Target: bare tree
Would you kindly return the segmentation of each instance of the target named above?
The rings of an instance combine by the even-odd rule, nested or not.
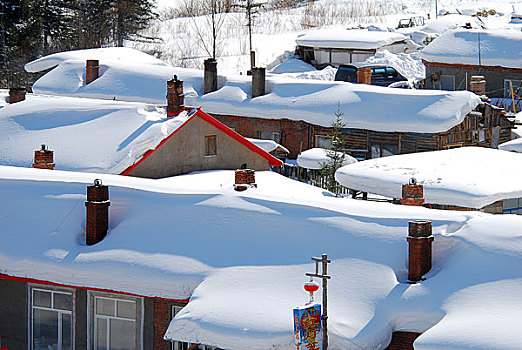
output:
[[[200,0],[202,1],[185,0],[185,9],[191,18],[192,25],[195,35],[195,39],[197,43],[211,58],[216,59],[221,53],[223,42],[222,28],[225,22],[227,14],[230,10],[231,4],[230,0]]]

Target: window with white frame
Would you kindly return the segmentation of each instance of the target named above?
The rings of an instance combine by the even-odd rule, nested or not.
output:
[[[93,318],[91,322],[92,329],[90,333],[92,337],[93,348],[96,350],[130,350],[141,349],[141,302],[136,299],[107,295],[95,294],[91,295],[92,311]]]
[[[50,289],[44,289],[33,287],[30,290],[30,319],[31,349],[36,350],[73,350],[73,304],[74,296],[72,291],[66,291]]]

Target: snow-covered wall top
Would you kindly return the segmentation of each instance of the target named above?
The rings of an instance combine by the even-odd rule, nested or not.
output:
[[[297,163],[300,167],[310,169],[316,169],[314,170],[322,169],[324,165],[328,163],[332,159],[329,157],[329,153],[333,155],[333,151],[329,151],[325,149],[319,148],[314,148],[307,150],[300,153],[297,158]],[[343,165],[347,165],[358,161],[350,155],[345,154],[343,161]],[[341,157],[343,153],[337,152],[337,156]]]
[[[165,104],[166,82],[175,74],[184,82],[185,104],[191,106],[201,106],[207,113],[226,114],[267,118],[286,118],[305,121],[314,124],[328,127],[335,118],[334,114],[339,103],[347,127],[380,131],[425,132],[432,133],[445,131],[462,122],[466,115],[481,102],[476,95],[466,91],[455,92],[401,89],[393,89],[366,85],[341,82],[307,81],[276,77],[268,77],[266,83],[266,95],[251,99],[251,78],[239,75],[218,76],[218,91],[203,95],[203,71],[151,64],[142,64],[110,61],[107,65],[101,60],[100,65],[104,67],[100,77],[88,85],[84,85],[85,61],[67,60],[46,74],[33,84],[33,91],[44,94],[76,96]]]
[[[98,172],[120,173],[139,159],[146,151],[155,147],[188,119],[189,113],[183,112],[176,118],[167,118],[164,110],[153,106],[134,102],[119,102],[94,99],[48,96],[35,96],[28,94],[25,101],[7,105],[0,109],[0,165],[30,166],[35,150],[39,149],[39,144],[46,144],[48,148],[55,151],[56,169]]]
[[[320,29],[315,31],[311,31],[298,37],[296,41],[297,45],[302,46],[321,48],[365,49],[375,49],[401,41],[405,41],[407,39],[405,35],[395,32],[377,31],[373,31],[361,29],[353,29],[349,30],[342,28],[330,28],[326,29]]]
[[[124,61],[128,63],[134,63],[158,65],[166,65],[164,62],[150,55],[134,49],[122,47],[112,47],[108,48],[103,48],[79,50],[60,52],[49,55],[28,63],[24,67],[27,72],[37,72],[46,70],[54,67],[67,60],[81,60],[85,62],[86,60],[93,59],[101,61]]]
[[[492,66],[498,66],[522,69],[522,32],[511,30],[468,30],[462,29],[447,32],[436,39],[422,50],[421,57],[425,60],[431,62],[437,62],[455,64],[462,64]],[[479,36],[480,38],[480,64],[479,61]]]
[[[401,198],[401,185],[408,183],[411,177],[416,178],[418,182],[424,185],[424,195],[427,203],[455,205],[474,208],[481,208],[498,200],[522,197],[522,185],[515,175],[522,173],[522,154],[480,147],[464,147],[448,150],[417,153],[393,156],[363,161],[340,168],[336,174],[337,181],[346,187],[395,198]]]

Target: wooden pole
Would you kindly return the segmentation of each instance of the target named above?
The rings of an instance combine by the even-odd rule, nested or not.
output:
[[[513,85],[511,79],[510,81],[510,88],[511,92],[512,102],[513,113],[516,114],[515,101],[514,96]]]

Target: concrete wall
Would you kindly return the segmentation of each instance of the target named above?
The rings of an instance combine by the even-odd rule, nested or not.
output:
[[[268,160],[247,148],[247,147],[205,121],[196,116],[185,124],[180,130],[128,174],[132,176],[150,178],[160,178],[188,173],[194,171],[226,169],[239,169],[245,162],[248,168],[256,170],[269,170]],[[206,156],[205,136],[216,135],[217,154],[212,156]]]
[[[512,69],[499,67],[477,66],[468,65],[446,64],[435,63],[423,61],[426,66],[426,74],[425,89],[433,89],[436,87],[432,75],[449,75],[455,77],[455,90],[469,90],[469,84],[471,76],[476,75],[481,75],[485,77],[486,81],[486,96],[494,98],[504,98],[504,79],[515,80],[522,80],[522,69]],[[466,72],[467,74],[467,88],[466,85]]]
[[[27,301],[28,291],[27,283],[7,280],[0,280],[0,329],[1,345],[9,350],[20,349],[27,349],[28,345],[28,305]]]

